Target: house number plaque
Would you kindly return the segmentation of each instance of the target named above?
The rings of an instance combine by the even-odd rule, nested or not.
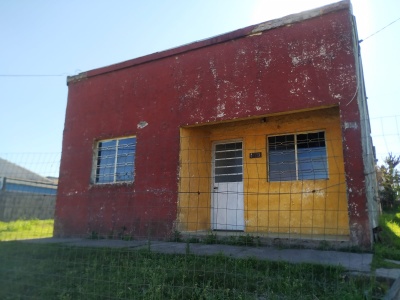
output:
[[[262,157],[262,153],[260,152],[253,152],[255,153],[250,153],[250,158],[261,158]]]

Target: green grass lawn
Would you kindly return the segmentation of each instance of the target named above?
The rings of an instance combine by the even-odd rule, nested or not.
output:
[[[382,267],[387,268],[400,268],[400,265],[391,263],[384,260],[387,259],[400,261],[400,213],[398,209],[395,211],[384,212],[381,216],[380,219],[380,227],[382,228],[382,232],[380,234],[381,241],[376,243],[374,246],[374,254],[373,267],[376,268]]]
[[[34,244],[14,241],[0,243],[0,299],[159,299],[336,299],[365,299],[365,294],[369,295],[367,299],[381,299],[384,291],[373,278],[347,276],[342,268],[307,264],[291,264],[280,262],[270,262],[253,259],[236,259],[221,254],[212,256],[176,255],[153,253],[146,250],[68,247],[64,245]],[[371,294],[378,297],[371,298]]]
[[[53,234],[53,230],[54,220],[17,220],[19,221],[5,222],[0,222],[0,241],[6,241],[28,239],[51,237]]]
[[[26,243],[14,240],[48,237],[52,236],[53,228],[53,220],[32,220],[5,223],[0,222],[0,275],[0,299],[161,299],[381,299],[388,287],[377,282],[373,278],[348,276],[343,268],[306,264],[291,264],[280,262],[270,262],[253,259],[236,259],[224,255],[208,256],[158,254],[143,250],[71,247],[63,245]],[[391,254],[390,259],[400,257],[400,242],[395,238],[384,235],[382,239],[391,241],[390,249],[387,242],[374,246],[378,254],[374,262],[381,263],[387,252]],[[385,221],[391,232],[400,229],[400,214],[395,214]],[[385,235],[389,230],[384,230]]]

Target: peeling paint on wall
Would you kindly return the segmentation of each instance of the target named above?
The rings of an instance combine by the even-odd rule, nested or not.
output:
[[[358,124],[355,122],[344,122],[344,129],[358,129]]]
[[[220,118],[224,117],[225,113],[224,110],[225,112],[225,103],[219,103],[216,109],[217,109],[217,117]]]
[[[338,109],[336,140],[343,149],[333,156],[336,160],[329,165],[338,167],[337,158],[343,159],[346,170],[346,181],[336,179],[335,191],[327,190],[325,195],[316,191],[325,187],[312,187],[298,199],[275,197],[266,180],[254,180],[254,187],[264,187],[273,202],[262,202],[272,215],[260,218],[255,214],[248,217],[248,226],[280,227],[280,223],[273,224],[268,220],[279,221],[276,209],[280,209],[289,228],[305,228],[320,222],[320,229],[338,219],[336,213],[339,196],[343,198],[340,208],[342,233],[346,234],[351,223],[352,241],[358,241],[368,229],[368,216],[365,212],[364,171],[361,153],[360,120],[357,94],[356,57],[358,44],[353,35],[354,29],[349,2],[330,5],[328,11],[319,9],[246,28],[214,38],[87,72],[84,76],[70,78],[68,84],[69,92],[64,134],[57,209],[57,226],[64,229],[60,234],[83,234],[90,217],[105,212],[97,222],[107,231],[112,218],[118,226],[127,226],[139,235],[144,234],[149,227],[159,228],[161,236],[173,228],[178,206],[167,203],[175,203],[178,196],[177,186],[182,178],[178,177],[180,140],[176,132],[187,125],[193,133],[188,142],[193,149],[209,149],[209,142],[200,137],[209,136],[206,124],[213,123],[221,138],[237,137],[238,131],[254,137],[255,131],[246,132],[249,127],[238,128],[226,125],[236,119],[243,120],[248,119],[258,120],[254,126],[263,135],[256,139],[258,147],[265,147],[265,128],[270,128],[272,133],[302,130],[310,118],[287,129],[288,118],[272,124],[270,117],[282,116],[290,112],[305,112],[329,107]],[[140,135],[135,164],[135,181],[128,185],[88,186],[93,160],[93,141],[112,136],[128,135]],[[189,151],[197,161],[211,161],[208,151]],[[310,208],[314,205],[323,213],[297,215],[302,204]],[[258,169],[252,160],[248,174],[266,173],[265,163]],[[324,127],[326,122],[314,119],[310,128],[317,129]],[[209,175],[205,170],[199,177],[199,183],[190,187],[201,186]],[[198,189],[193,189],[189,203],[198,203]],[[290,203],[294,207],[290,218],[286,213]],[[211,211],[204,205],[204,221]],[[185,220],[190,216],[189,212],[181,212]],[[326,215],[328,206],[333,212]],[[259,122],[267,116],[268,122]],[[334,174],[345,174],[344,170],[339,171]],[[268,204],[281,206],[267,208]],[[330,196],[333,202],[325,202]],[[349,209],[344,197],[348,197]],[[248,210],[256,211],[256,205]],[[127,208],[115,211],[115,207]],[[193,221],[200,215],[195,213]],[[306,222],[299,226],[299,220]],[[327,231],[323,234],[335,234]],[[335,192],[340,186],[340,193]]]
[[[147,125],[148,127],[148,123],[146,121],[142,121],[138,123],[137,126],[138,129],[142,129],[146,127]]]

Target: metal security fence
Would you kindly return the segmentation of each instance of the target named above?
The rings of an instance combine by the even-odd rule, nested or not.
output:
[[[396,260],[400,260],[400,215],[396,204],[381,215],[381,206],[367,205],[368,211],[381,216],[372,233],[373,247],[367,247],[352,237],[348,199],[349,194],[340,137],[327,130],[287,132],[277,135],[254,133],[238,138],[238,130],[214,131],[215,136],[202,129],[190,129],[180,135],[178,165],[173,176],[167,172],[168,161],[162,166],[149,166],[145,186],[134,185],[144,175],[133,172],[126,181],[108,183],[96,182],[97,160],[91,156],[91,168],[78,170],[86,174],[87,181],[75,180],[72,172],[59,177],[60,154],[1,154],[0,175],[2,184],[0,198],[0,298],[5,299],[380,299],[384,297],[397,297],[394,283],[400,273]],[[378,177],[379,187],[365,186],[378,196],[372,199],[378,203],[382,194],[382,168],[389,153],[396,157],[400,154],[399,116],[372,120],[372,137],[376,150],[363,159],[376,162],[368,181]],[[108,168],[107,151],[101,153],[101,167]],[[141,159],[138,152],[133,164],[129,159],[129,166],[114,168],[127,170]],[[113,152],[113,161],[123,161]],[[166,189],[172,181],[176,189]]]

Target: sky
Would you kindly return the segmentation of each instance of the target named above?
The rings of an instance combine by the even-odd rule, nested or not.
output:
[[[43,0],[2,0],[0,5],[0,156],[44,175],[57,176],[62,144],[62,138],[68,89],[65,78],[86,71],[172,48],[262,22],[335,2],[331,0],[150,0],[143,1],[135,0],[73,0],[65,1]],[[352,0],[353,12],[356,16],[359,38],[365,40],[360,44],[374,141],[380,164],[389,151],[400,155],[400,58],[400,20],[380,31],[383,27],[400,18],[400,0]]]

